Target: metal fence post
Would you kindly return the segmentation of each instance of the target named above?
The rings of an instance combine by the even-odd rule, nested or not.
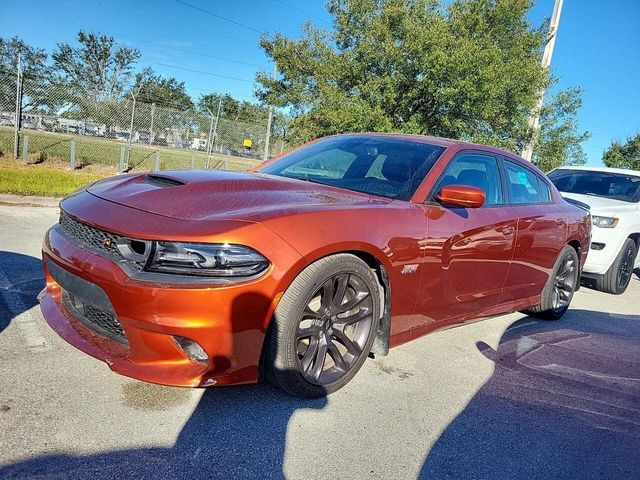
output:
[[[211,151],[211,147],[212,133],[214,122],[214,117],[212,112],[208,109],[207,110],[211,117],[209,131],[207,141],[207,149],[206,166],[207,170],[209,168],[209,164]]]
[[[74,170],[76,169],[76,144],[75,140],[72,139],[70,142],[70,160],[69,169],[73,171]]]
[[[125,153],[126,149],[124,145],[123,145],[121,146],[120,147],[120,151],[119,168],[119,172],[120,174],[124,173],[125,167]]]
[[[192,155],[191,160],[191,167],[190,167],[191,169],[195,169],[195,159]]]
[[[136,107],[136,99],[135,94],[131,93],[133,100],[130,125],[129,131],[128,146],[127,165],[128,167],[129,159],[130,159],[133,137],[134,119]]]
[[[21,54],[18,52],[17,67],[16,90],[15,120],[14,125],[14,150],[13,152],[14,158],[18,158],[19,146],[19,135],[21,120],[22,98],[22,83],[21,60]]]
[[[154,171],[160,171],[160,153],[161,152],[157,151],[155,153],[155,160]]]
[[[22,146],[22,161],[25,165],[26,164],[28,163],[29,151],[29,137],[28,135],[24,135],[22,141],[23,139]]]
[[[151,108],[151,119],[150,126],[149,141],[149,145],[151,145],[153,141],[153,133],[154,123],[155,107],[155,103],[152,103]]]

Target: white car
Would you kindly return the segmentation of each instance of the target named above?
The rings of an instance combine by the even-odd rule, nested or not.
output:
[[[584,167],[561,167],[550,172],[548,176],[565,198],[576,200],[589,205],[593,223],[591,247],[587,258],[583,276],[594,279],[596,288],[609,293],[620,294],[625,291],[631,279],[635,266],[639,264],[638,253],[640,246],[640,171],[612,168],[582,166]]]

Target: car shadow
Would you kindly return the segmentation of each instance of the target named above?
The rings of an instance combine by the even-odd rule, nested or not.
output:
[[[44,288],[45,284],[41,260],[31,256],[5,251],[0,251],[0,333],[6,328],[15,317],[37,305],[37,295]]]
[[[420,478],[450,478],[454,479],[481,478],[572,478],[600,478],[615,479],[640,478],[640,457],[636,454],[640,448],[640,316],[619,315],[581,310],[570,310],[560,322],[544,322],[528,317],[516,322],[507,329],[496,351],[481,341],[476,346],[483,355],[495,363],[494,373],[463,410],[446,428],[428,454],[421,471]]]
[[[165,479],[258,478],[263,479],[284,478],[283,468],[285,455],[287,428],[292,415],[299,409],[323,409],[327,403],[326,397],[310,400],[296,399],[264,382],[258,384],[206,389],[171,448],[140,448],[110,451],[93,455],[54,454],[41,456],[0,467],[0,479],[9,478],[86,479],[121,478]],[[163,404],[169,404],[176,397],[166,391],[172,387],[158,387],[140,382],[123,385],[125,399],[121,408],[139,408],[162,409]],[[255,306],[270,300],[263,295],[253,291],[237,297],[232,306],[232,317],[238,322],[248,320],[240,318],[242,312],[246,312],[246,304]],[[158,426],[151,424],[140,425],[139,429],[153,429]],[[77,428],[102,428],[101,423]],[[135,399],[137,389],[145,393],[139,399]],[[154,399],[154,395],[164,395],[163,399]],[[227,360],[223,357],[215,357],[218,361]],[[240,350],[240,345],[235,345],[233,350]]]
[[[0,478],[94,479],[113,478],[176,479],[231,478],[284,478],[283,467],[288,423],[292,415],[299,409],[322,409],[326,404],[326,398],[315,400],[302,400],[294,398],[267,384],[206,389],[194,411],[171,448],[143,448],[115,451],[86,456],[61,454],[44,456],[0,467]]]

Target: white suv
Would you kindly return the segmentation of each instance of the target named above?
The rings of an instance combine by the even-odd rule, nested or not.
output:
[[[564,197],[577,200],[590,206],[593,226],[591,246],[584,269],[584,276],[593,278],[597,289],[614,294],[622,294],[626,289],[632,276],[634,268],[639,260],[637,252],[640,247],[640,171],[612,168],[586,167],[561,167],[550,172],[548,176]]]

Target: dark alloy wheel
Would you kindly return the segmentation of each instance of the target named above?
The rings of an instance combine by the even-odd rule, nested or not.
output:
[[[365,282],[354,273],[340,273],[328,279],[311,296],[303,312],[298,328],[296,348],[300,370],[305,378],[311,383],[324,386],[332,384],[350,370],[362,354],[370,336],[373,323],[373,297]]]
[[[322,396],[337,390],[350,381],[360,368],[368,356],[376,334],[381,310],[380,299],[380,287],[374,271],[359,258],[349,254],[339,254],[321,259],[305,268],[296,278],[285,292],[277,307],[271,326],[265,351],[263,369],[269,380],[289,393],[300,397],[311,398]]]
[[[558,270],[555,275],[552,293],[552,303],[553,311],[557,313],[562,312],[567,309],[571,300],[576,287],[577,279],[578,264],[577,260],[570,255],[566,255],[562,259]]]
[[[595,281],[596,288],[604,292],[618,295],[625,292],[630,282],[633,273],[637,252],[637,246],[633,239],[628,238],[623,245],[617,257],[606,273],[603,275],[596,276]]]
[[[635,249],[631,248],[627,248],[623,253],[622,261],[620,265],[618,279],[618,287],[623,290],[625,290],[629,283],[633,270],[635,259]]]
[[[572,246],[566,245],[560,253],[554,265],[553,269],[545,286],[541,293],[540,304],[536,306],[522,311],[526,314],[550,320],[556,320],[562,317],[566,312],[569,306],[578,283],[579,275],[579,260],[577,252]]]

